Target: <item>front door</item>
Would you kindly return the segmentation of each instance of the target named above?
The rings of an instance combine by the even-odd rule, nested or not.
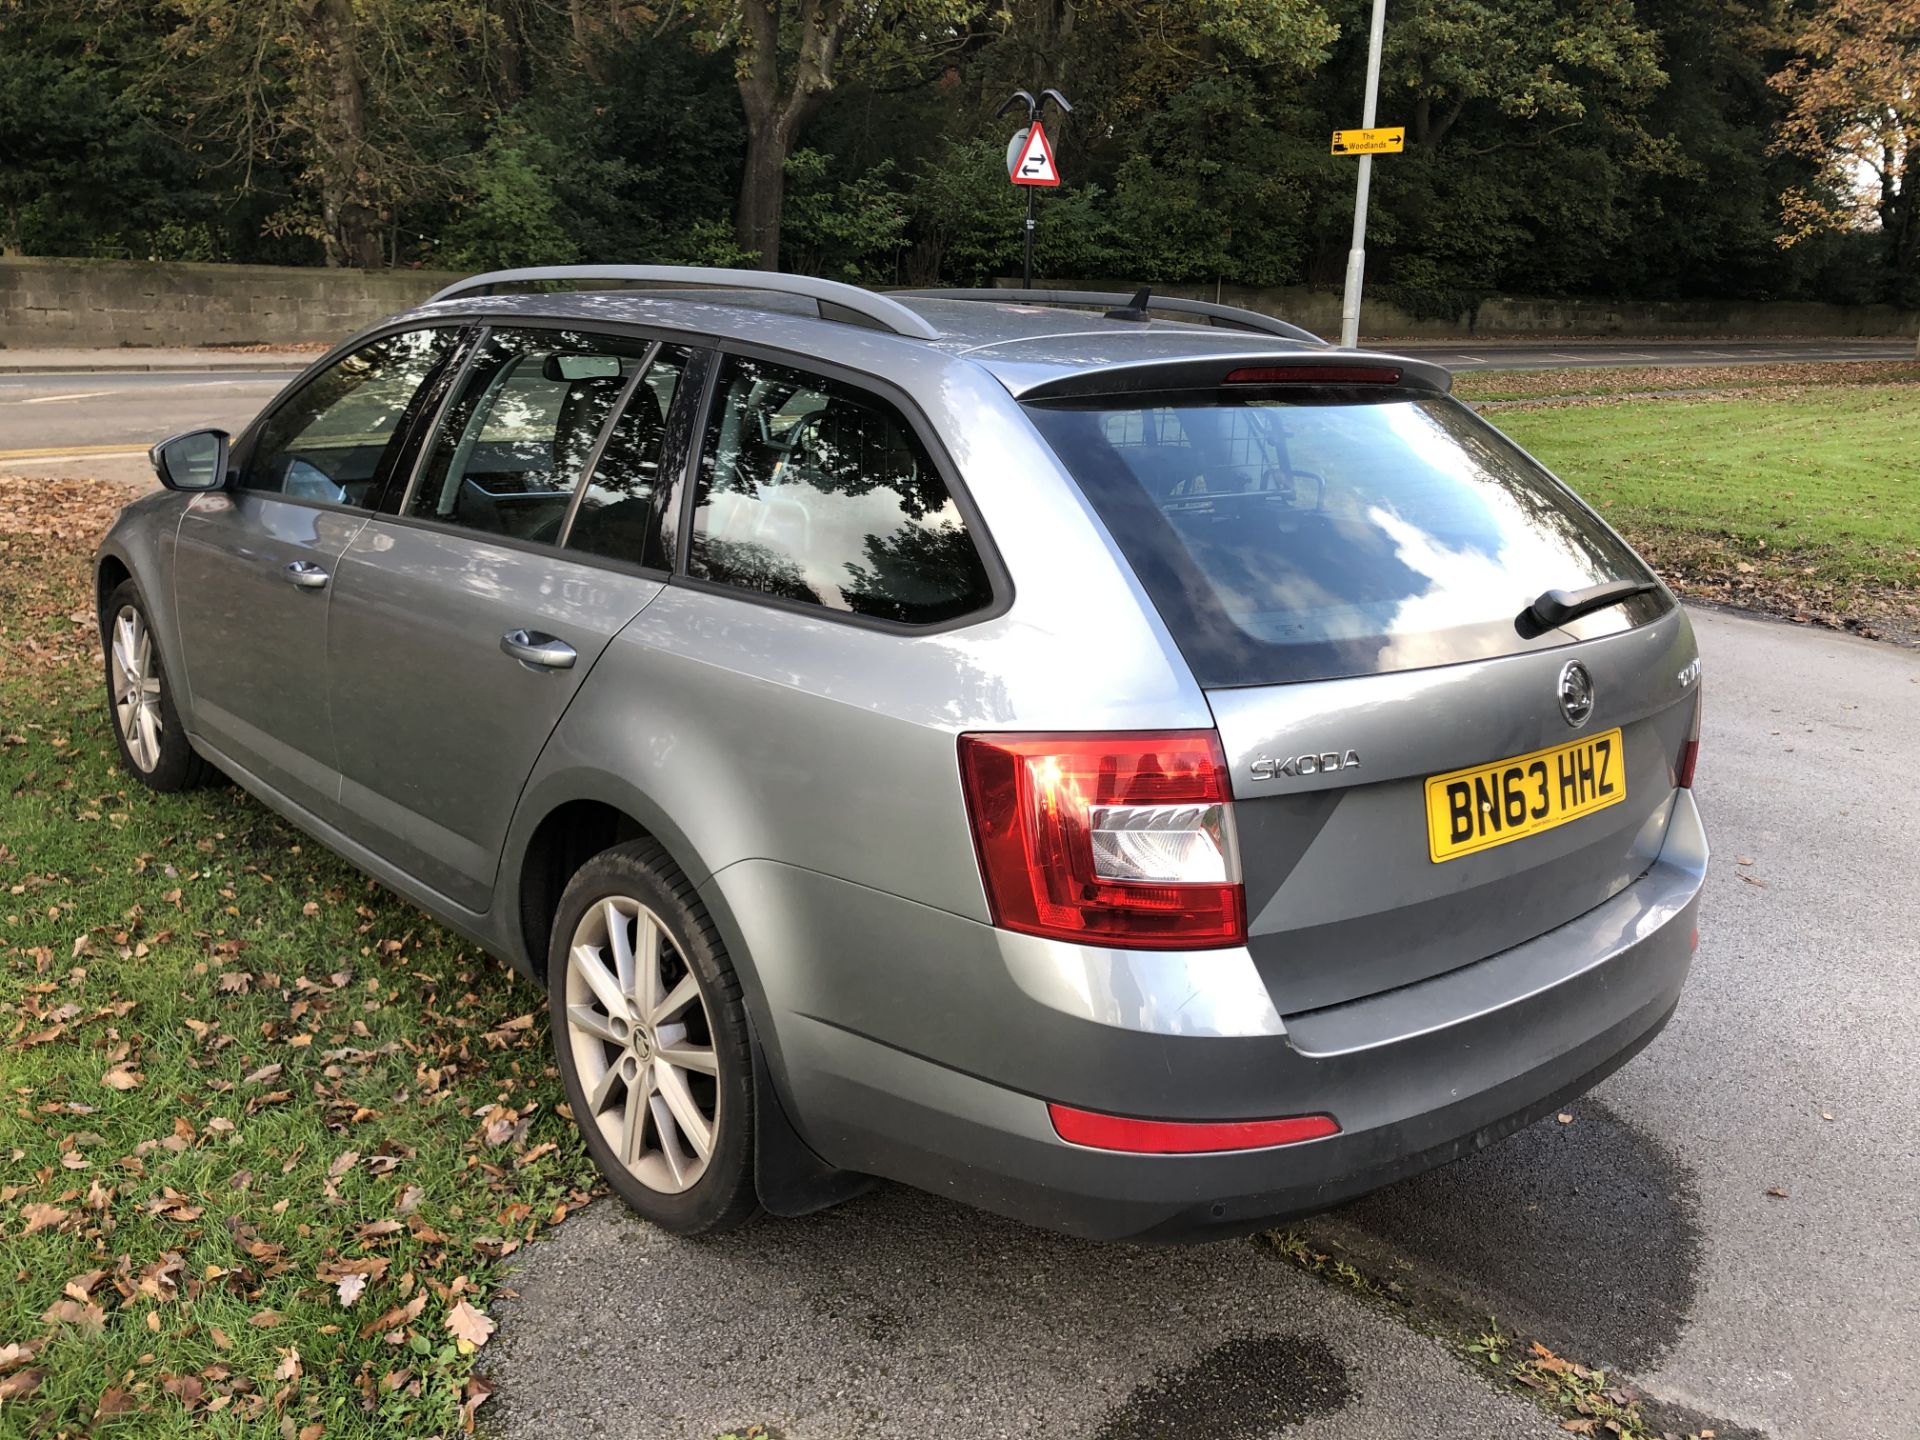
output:
[[[340,566],[329,631],[330,703],[342,777],[339,825],[348,834],[456,905],[477,912],[487,909],[504,837],[520,793],[546,741],[609,640],[657,595],[665,576],[648,550],[659,534],[654,489],[664,453],[684,453],[666,434],[689,354],[650,343],[560,330],[494,329],[482,340],[397,516],[375,516],[355,538]]]
[[[418,392],[455,344],[457,330],[427,328],[386,336],[345,356],[279,403],[236,449],[237,481],[227,489],[198,496],[185,509],[178,532],[174,574],[191,728],[227,762],[314,816],[332,819],[338,778],[327,712],[326,638],[332,581],[342,556],[368,518],[403,447]]]

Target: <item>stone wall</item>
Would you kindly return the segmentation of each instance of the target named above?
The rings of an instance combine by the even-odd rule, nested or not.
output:
[[[0,345],[9,348],[283,344],[335,340],[417,302],[458,277],[440,272],[330,270],[321,268],[0,257]]]
[[[458,276],[446,272],[333,270],[314,268],[0,257],[0,348],[330,343],[428,296]],[[1367,339],[1490,336],[1851,336],[1913,334],[1920,317],[1882,306],[1851,307],[1807,302],[1623,301],[1490,297],[1471,312],[1443,320],[1413,318],[1381,299],[1366,302],[1361,335]],[[1324,336],[1338,335],[1340,296],[1298,287],[1256,290],[1229,286],[1166,286],[1160,293],[1220,301],[1281,316]],[[1042,286],[1131,291],[1133,285],[1114,281],[1041,281]]]

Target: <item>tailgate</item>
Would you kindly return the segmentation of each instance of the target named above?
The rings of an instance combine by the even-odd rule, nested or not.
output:
[[[1698,653],[1684,612],[1675,607],[1653,623],[1594,640],[1462,664],[1319,681],[1208,691],[1232,777],[1253,957],[1282,1015],[1315,1009],[1417,982],[1505,950],[1575,918],[1619,893],[1647,870],[1659,852],[1672,807],[1674,774],[1692,720]],[[1438,860],[1429,827],[1427,779],[1502,761],[1552,750],[1619,730],[1619,796],[1598,804],[1573,781],[1569,820],[1541,799],[1548,824],[1532,819]],[[1570,727],[1558,700],[1561,672],[1577,659],[1593,678],[1593,713],[1579,728]],[[1539,785],[1582,756],[1547,756],[1525,783]]]

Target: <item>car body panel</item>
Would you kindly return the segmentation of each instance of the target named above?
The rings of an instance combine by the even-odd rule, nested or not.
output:
[[[182,644],[178,653],[189,696],[192,731],[308,812],[331,821],[337,801],[337,765],[328,714],[327,633],[332,583],[310,590],[292,583],[289,566],[310,565],[332,576],[352,539],[369,518],[365,512],[330,508],[239,489],[196,495],[181,513],[172,585]]]
[[[552,731],[614,635],[660,593],[663,582],[538,549],[491,543],[485,536],[376,516],[359,533],[337,567],[326,651],[340,780],[338,822],[342,829],[436,891],[471,910],[486,910],[519,791]],[[523,629],[553,636],[573,647],[578,657],[570,668],[535,667],[502,650],[505,633]]]
[[[1661,845],[1677,762],[1692,719],[1694,694],[1682,674],[1697,650],[1685,614],[1677,608],[1650,624],[1580,644],[1425,670],[1209,692],[1235,793],[1252,949],[1282,1014],[1318,1008],[1422,980],[1501,951],[1583,914],[1629,885],[1653,863]],[[1625,801],[1543,832],[1437,864],[1429,857],[1423,790],[1425,777],[1531,752],[1617,727],[1623,730]],[[1558,709],[1558,675],[1576,655],[1594,677],[1596,704],[1591,719],[1576,732]],[[1323,773],[1256,778],[1257,761],[1322,753],[1338,755],[1343,764]]]

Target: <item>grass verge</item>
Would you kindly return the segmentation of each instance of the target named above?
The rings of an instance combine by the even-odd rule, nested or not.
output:
[[[488,1388],[480,1372],[494,1262],[589,1198],[593,1172],[559,1101],[538,993],[228,787],[155,797],[121,773],[103,705],[86,560],[119,495],[76,481],[0,481],[0,1155],[0,1436],[283,1435],[291,1439],[449,1435],[468,1427]]]
[[[1778,388],[1728,396],[1620,400],[1504,409],[1491,418],[1583,494],[1689,598],[1762,610],[1791,619],[1908,641],[1920,636],[1920,453],[1910,439],[1920,426],[1920,384],[1835,384]],[[1804,366],[1808,371],[1849,368]]]

